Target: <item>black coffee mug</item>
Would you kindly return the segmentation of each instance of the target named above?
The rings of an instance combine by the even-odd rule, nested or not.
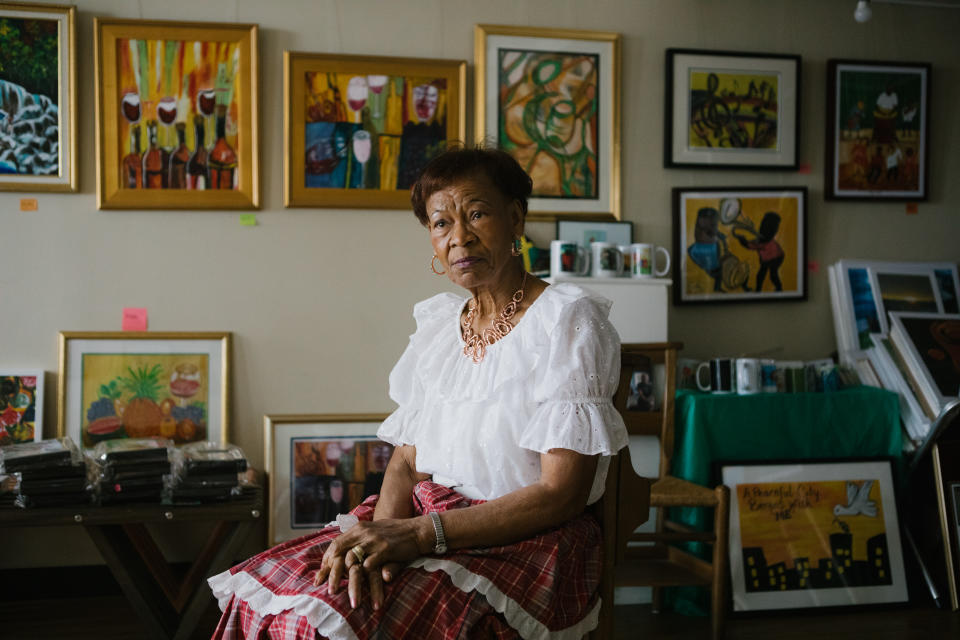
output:
[[[731,393],[736,391],[735,376],[735,360],[731,358],[716,358],[703,362],[698,365],[695,376],[697,385],[700,390],[716,393]],[[705,368],[709,368],[710,377],[709,384],[703,383],[701,373]]]

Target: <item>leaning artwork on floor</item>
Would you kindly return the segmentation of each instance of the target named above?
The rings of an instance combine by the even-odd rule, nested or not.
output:
[[[736,611],[894,602],[907,599],[890,462],[884,461],[724,465],[723,480],[733,491],[730,520],[730,554],[734,607]]]

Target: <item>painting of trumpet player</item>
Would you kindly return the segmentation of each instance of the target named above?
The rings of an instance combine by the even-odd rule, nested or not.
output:
[[[771,300],[803,300],[807,294],[806,265],[806,188],[767,189],[768,188],[713,188],[693,189],[677,188],[673,190],[674,228],[674,253],[679,259],[679,282],[673,287],[675,304]]]

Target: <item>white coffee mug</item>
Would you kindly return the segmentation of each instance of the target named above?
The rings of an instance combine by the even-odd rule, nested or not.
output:
[[[590,265],[590,256],[586,249],[573,242],[553,240],[550,245],[550,273],[552,278],[560,278],[587,275]]]
[[[622,274],[624,269],[624,259],[622,253],[616,244],[608,242],[591,242],[591,275],[595,277],[609,278],[610,277],[616,277]]]
[[[661,246],[645,243],[635,243],[630,246],[632,271],[630,276],[637,278],[664,277],[669,271],[671,263],[670,255],[667,249]],[[655,257],[658,252],[662,252],[663,260],[664,264],[662,269],[657,269],[655,265]]]
[[[753,358],[737,358],[736,365],[737,394],[751,394],[760,392],[761,388],[761,373],[760,360]]]
[[[627,244],[628,245],[618,245],[618,248],[623,256],[624,269],[621,275],[624,277],[629,277],[632,272],[632,258],[631,245]]]

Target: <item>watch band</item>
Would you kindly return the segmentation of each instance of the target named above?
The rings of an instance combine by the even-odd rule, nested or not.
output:
[[[433,524],[436,537],[436,544],[434,548],[434,554],[445,554],[447,551],[447,546],[444,532],[439,513],[435,512],[430,512],[429,515]]]

